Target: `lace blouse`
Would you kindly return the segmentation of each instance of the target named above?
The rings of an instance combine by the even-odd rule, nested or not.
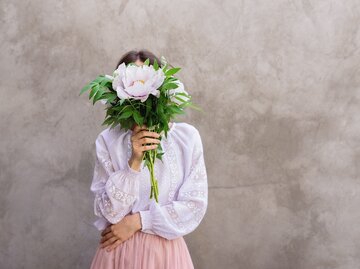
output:
[[[207,173],[204,160],[203,147],[200,133],[194,126],[184,122],[172,122],[167,138],[163,136],[161,143],[162,148],[165,153],[162,157],[163,162],[156,158],[154,169],[159,189],[159,203],[150,198],[150,174],[147,167],[143,167],[144,161],[141,165],[141,171],[134,170],[129,166],[128,161],[132,153],[131,139],[132,130],[125,131],[118,126],[112,129],[108,128],[102,131],[98,136],[95,143],[96,154],[93,178],[90,189],[95,194],[94,205],[94,213],[98,218],[93,225],[99,230],[106,228],[110,223],[115,224],[128,214],[139,212],[141,218],[142,232],[158,235],[168,239],[172,239],[182,236],[191,232],[199,225],[205,214],[208,202],[208,190]]]

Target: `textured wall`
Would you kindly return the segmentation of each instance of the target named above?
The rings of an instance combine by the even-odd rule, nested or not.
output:
[[[170,1],[78,1],[60,0],[0,1],[1,54],[0,75],[1,86],[0,155],[1,172],[0,205],[0,268],[88,268],[100,236],[93,226],[92,195],[89,190],[93,167],[95,138],[102,129],[103,108],[99,103],[93,108],[85,95],[78,97],[79,89],[98,73],[111,73],[120,55],[130,49],[147,48],[167,57],[173,64],[183,67],[180,76],[195,102],[204,108],[205,114],[190,110],[188,116],[178,119],[194,124],[202,134],[209,179],[209,205],[206,217],[197,230],[185,237],[196,267],[200,269],[230,268],[253,269],[357,269],[360,263],[360,50],[360,6],[358,0],[306,0],[260,1],[256,0]]]

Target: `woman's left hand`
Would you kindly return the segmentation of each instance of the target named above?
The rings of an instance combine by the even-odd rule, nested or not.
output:
[[[102,237],[100,241],[101,245],[101,248],[107,247],[107,251],[114,249],[123,242],[130,238],[134,233],[142,229],[141,220],[139,212],[135,213],[136,214],[127,215],[119,222],[115,224],[110,225],[102,231],[101,235]]]

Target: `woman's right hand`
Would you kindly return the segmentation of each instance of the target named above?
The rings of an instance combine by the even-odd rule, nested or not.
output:
[[[157,147],[160,142],[159,138],[160,136],[161,135],[155,132],[149,131],[146,129],[146,125],[138,126],[140,125],[135,125],[131,136],[132,150],[132,155],[130,159],[129,160],[129,166],[133,169],[139,171],[140,171],[141,164],[144,154],[145,151],[158,148]],[[152,145],[145,145],[149,143],[155,143]]]

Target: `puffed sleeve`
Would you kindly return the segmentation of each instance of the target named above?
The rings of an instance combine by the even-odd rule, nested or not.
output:
[[[130,167],[127,161],[124,169],[122,169],[115,171],[103,136],[100,134],[97,138],[95,143],[96,153],[94,171],[93,177],[90,189],[95,195],[94,206],[94,211],[95,215],[101,218],[104,218],[109,222],[113,224],[117,223],[126,215],[130,212],[134,203],[138,199],[139,191],[139,176],[142,172],[134,170]],[[99,230],[104,228],[103,225],[98,225],[94,224]],[[100,219],[100,221],[105,219]]]
[[[208,199],[208,188],[206,166],[205,166],[202,142],[199,132],[196,130],[194,138],[193,150],[191,156],[190,168],[179,190],[175,200],[168,204],[160,205],[152,200],[148,210],[139,211],[141,219],[142,231],[156,234],[170,240],[187,234],[193,231],[200,223],[204,216],[207,209]]]

